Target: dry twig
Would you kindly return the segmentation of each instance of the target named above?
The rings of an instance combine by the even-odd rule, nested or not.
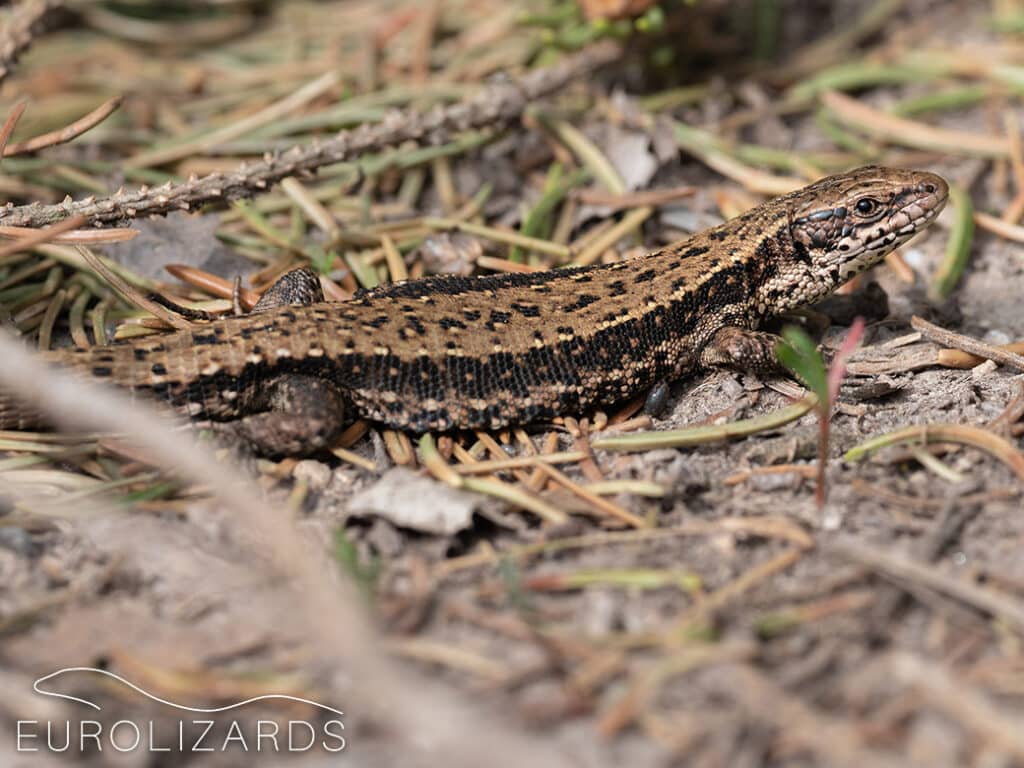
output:
[[[33,204],[0,211],[0,223],[40,227],[73,215],[84,215],[96,226],[115,223],[139,216],[160,215],[179,210],[190,210],[207,203],[228,201],[251,196],[290,176],[302,176],[323,167],[410,142],[420,145],[436,145],[449,142],[454,135],[473,130],[508,126],[518,121],[529,106],[615,59],[619,53],[617,45],[601,43],[569,57],[552,67],[531,71],[517,80],[490,85],[466,101],[424,113],[412,110],[394,112],[378,124],[365,124],[354,130],[341,132],[329,140],[296,147],[285,152],[269,155],[263,161],[241,165],[232,173],[214,173],[176,185],[169,183],[157,188],[142,187],[132,191],[121,191],[102,199],[89,198],[52,205]]]
[[[988,344],[973,338],[941,328],[915,315],[911,322],[912,327],[923,334],[928,339],[947,347],[955,348],[986,359],[990,359],[1000,364],[1009,366],[1020,371],[1024,371],[1024,357],[996,346]]]

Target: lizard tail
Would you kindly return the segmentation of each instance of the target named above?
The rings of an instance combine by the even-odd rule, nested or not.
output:
[[[28,404],[14,393],[0,388],[0,430],[32,430],[45,428],[52,425],[39,410]],[[95,371],[110,354],[102,346],[85,349],[71,349],[53,350],[40,354],[40,359],[51,365],[80,376],[87,376],[90,371]]]
[[[17,430],[38,429],[45,425],[41,415],[29,407],[23,405],[13,398],[4,393],[0,393],[0,430]]]

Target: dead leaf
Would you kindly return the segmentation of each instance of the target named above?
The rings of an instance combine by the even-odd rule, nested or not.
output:
[[[349,505],[350,512],[355,515],[377,515],[400,527],[441,535],[451,535],[467,528],[472,524],[473,514],[482,503],[481,499],[473,494],[455,489],[402,467],[396,467],[383,474],[376,484],[354,495]]]

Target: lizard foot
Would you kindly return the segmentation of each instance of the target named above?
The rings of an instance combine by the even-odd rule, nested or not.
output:
[[[705,367],[729,367],[756,373],[773,373],[781,370],[775,355],[775,348],[782,340],[777,334],[749,330],[735,326],[727,326],[719,329],[708,343],[702,349],[700,355],[700,364]]]

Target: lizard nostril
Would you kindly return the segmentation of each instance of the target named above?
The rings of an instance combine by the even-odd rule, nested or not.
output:
[[[933,194],[936,190],[936,186],[932,183],[924,184],[924,191],[929,194]]]

